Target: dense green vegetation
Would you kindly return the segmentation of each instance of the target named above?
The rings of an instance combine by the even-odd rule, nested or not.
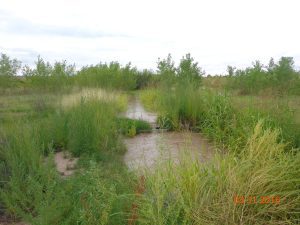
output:
[[[68,65],[66,61],[50,64],[39,57],[34,68],[22,67],[19,61],[2,54],[0,62],[0,196],[0,213],[33,224],[89,224],[129,224],[133,205],[138,205],[135,224],[295,224],[300,222],[300,135],[299,72],[294,70],[292,58],[283,58],[276,64],[271,61],[267,69],[258,62],[246,70],[236,70],[232,67],[228,68],[229,76],[203,78],[204,72],[189,54],[185,55],[176,66],[170,55],[165,59],[158,59],[158,72],[140,71],[128,64],[124,67],[116,62],[87,66],[76,72],[74,65]],[[145,121],[123,118],[122,113],[126,110],[129,91],[139,96],[146,109],[158,113],[158,122],[161,128],[178,131],[185,130],[200,132],[209,138],[220,150],[212,161],[201,163],[192,159],[187,148],[179,163],[162,161],[153,171],[141,171],[146,178],[145,193],[135,194],[139,179],[137,174],[128,170],[123,161],[123,155],[127,151],[122,141],[124,136],[131,137],[151,130],[151,126]],[[67,151],[79,159],[74,176],[61,177],[54,164],[55,152]],[[234,202],[236,196],[256,196],[257,204],[238,204]],[[280,197],[280,203],[260,204],[262,196]],[[15,76],[22,73],[23,77]]]
[[[236,109],[233,103],[232,97],[224,93],[215,94],[211,91],[195,89],[191,86],[183,85],[179,84],[175,89],[171,90],[164,89],[160,90],[148,90],[141,93],[141,98],[149,110],[154,109],[160,113],[158,121],[162,127],[173,130],[189,129],[195,131],[200,131],[224,147],[230,147],[239,150],[245,143],[258,121],[262,119],[264,120],[265,127],[280,129],[281,131],[280,137],[286,142],[289,142],[292,147],[300,147],[300,129],[295,122],[293,118],[293,112],[289,111],[286,105],[281,107],[280,113],[263,109],[257,109],[253,106],[247,107],[243,109]]]
[[[6,121],[1,128],[1,167],[3,171],[1,178],[1,201],[5,206],[6,213],[22,218],[33,224],[93,224],[100,220],[104,224],[119,224],[126,220],[130,211],[130,204],[133,194],[134,175],[130,175],[124,167],[121,156],[124,151],[124,147],[120,140],[115,116],[117,112],[114,102],[109,103],[87,99],[68,109],[58,108],[53,112],[47,108],[43,109],[49,112],[33,117],[22,117],[16,121]],[[62,180],[56,171],[53,161],[53,153],[63,150],[69,150],[75,156],[80,156],[79,171],[77,175],[66,180]]]
[[[252,67],[249,67],[243,70],[228,66],[228,73],[229,77],[228,82],[228,87],[239,90],[241,94],[253,94],[261,92],[269,92],[272,94],[281,94],[279,95],[287,94],[300,95],[300,73],[294,69],[294,62],[292,57],[282,57],[276,64],[272,57],[270,60],[268,66],[265,66],[258,61],[254,62]]]
[[[141,204],[142,223],[157,224],[292,224],[298,223],[300,218],[298,212],[300,201],[299,197],[300,169],[299,163],[300,157],[299,150],[295,148],[300,147],[300,130],[293,112],[288,104],[283,104],[274,100],[276,111],[269,108],[259,108],[254,105],[247,105],[242,108],[235,100],[233,93],[218,88],[217,91],[207,86],[200,88],[192,82],[175,82],[170,86],[163,85],[158,89],[149,89],[141,92],[141,98],[147,109],[157,111],[160,115],[158,121],[162,127],[172,130],[188,129],[205,134],[218,145],[224,154],[217,155],[213,162],[204,165],[198,162],[193,162],[189,156],[183,158],[179,166],[171,162],[162,164],[155,172],[148,175],[148,182],[149,192],[144,197]],[[232,200],[237,195],[249,197],[250,196],[285,196],[280,205],[234,204]],[[177,74],[173,72],[171,79],[176,79]],[[241,79],[228,77],[228,83],[233,79]],[[281,86],[277,85],[279,91]]]
[[[283,143],[277,143],[278,131],[263,130],[260,122],[253,132],[249,134],[248,142],[241,151],[242,153],[237,157],[231,154],[219,155],[211,162],[206,165],[193,160],[189,154],[183,156],[179,165],[171,162],[162,164],[152,173],[147,174],[147,191],[140,203],[141,224],[296,224],[299,219],[298,211],[299,207],[299,188],[300,156],[292,153],[284,153],[284,147]],[[259,204],[264,196],[281,196],[281,204]],[[233,201],[236,196],[245,196],[245,203],[252,196],[257,196],[257,203],[235,204]]]
[[[21,66],[21,62],[16,59],[10,59],[6,54],[1,54],[0,67],[0,86],[2,92],[9,92],[13,88],[17,91],[25,92],[34,90],[42,90],[43,92],[66,91],[71,89],[75,86],[84,87],[98,87],[110,89],[127,90],[135,90],[145,87],[150,83],[155,83],[154,73],[152,71],[148,70],[139,71],[129,63],[125,66],[120,65],[118,62],[101,63],[84,67],[77,71],[76,70],[75,64],[68,64],[65,60],[60,62],[56,61],[53,65],[49,62],[47,62],[39,56],[33,68],[32,68],[27,65]],[[22,77],[15,75],[23,75]]]

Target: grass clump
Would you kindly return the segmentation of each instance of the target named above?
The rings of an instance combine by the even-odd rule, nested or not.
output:
[[[224,156],[218,156],[211,162],[205,164],[192,160],[187,156],[182,158],[179,164],[171,162],[163,163],[153,173],[147,173],[146,191],[140,204],[140,224],[296,224],[299,219],[298,211],[300,199],[299,185],[300,181],[300,154],[295,152],[285,153],[283,144],[277,142],[279,131],[264,130],[262,125],[258,124],[255,128],[254,132],[249,138],[242,154],[238,157],[232,154],[228,154]],[[280,204],[261,204],[263,196],[280,196]],[[238,204],[233,201],[236,196],[245,196],[245,204]],[[249,196],[256,196],[256,204],[247,202]]]
[[[113,106],[109,103],[105,103],[97,101],[89,100],[91,101],[86,101],[83,99],[81,103],[76,107],[72,108],[68,116],[68,149],[76,156],[86,153],[87,154],[95,154],[107,151],[113,151],[117,152],[121,150],[120,149],[118,143],[118,133],[116,128],[115,117],[116,113]]]

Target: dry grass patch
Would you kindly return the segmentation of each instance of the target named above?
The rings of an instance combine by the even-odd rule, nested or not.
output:
[[[115,102],[119,110],[123,111],[126,109],[127,103],[127,95],[120,92],[114,91],[108,91],[103,89],[97,88],[87,88],[85,89],[80,90],[82,91],[71,93],[73,94],[64,95],[61,100],[61,105],[65,108],[70,108],[77,105],[83,100],[98,100],[104,102]]]

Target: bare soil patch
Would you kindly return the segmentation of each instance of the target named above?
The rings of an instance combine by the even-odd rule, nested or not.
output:
[[[64,177],[66,177],[71,175],[75,172],[76,168],[76,163],[77,165],[78,158],[73,158],[69,152],[57,152],[54,157],[55,164],[58,172]]]

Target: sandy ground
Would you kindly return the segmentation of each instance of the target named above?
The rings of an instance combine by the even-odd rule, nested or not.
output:
[[[63,177],[66,177],[72,175],[75,171],[75,167],[77,163],[78,159],[79,158],[72,158],[70,153],[66,152],[59,152],[55,154],[54,159],[57,170]]]

